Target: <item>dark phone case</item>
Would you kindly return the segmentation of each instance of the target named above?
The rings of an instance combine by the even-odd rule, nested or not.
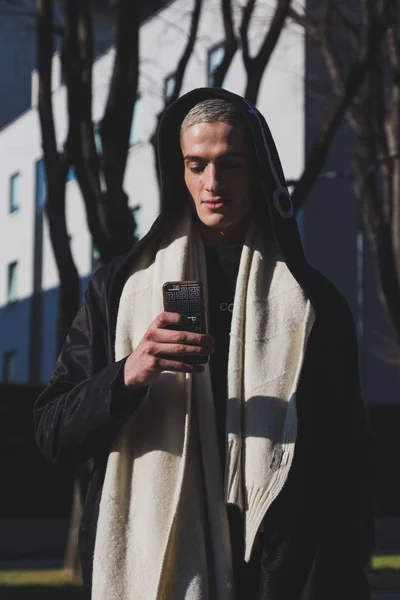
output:
[[[180,325],[176,327],[170,327],[174,329],[181,329],[196,333],[207,334],[207,324],[202,284],[198,281],[178,281],[176,282],[168,282],[163,285],[163,292],[164,310],[167,312],[174,312],[184,315],[188,320],[187,326]],[[177,359],[191,364],[206,363],[209,358],[186,355]]]

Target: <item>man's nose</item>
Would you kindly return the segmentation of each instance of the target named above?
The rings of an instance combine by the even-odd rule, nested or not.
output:
[[[221,187],[221,181],[220,174],[216,168],[214,164],[211,163],[207,165],[206,172],[206,179],[205,186],[207,191],[211,193],[216,194]]]

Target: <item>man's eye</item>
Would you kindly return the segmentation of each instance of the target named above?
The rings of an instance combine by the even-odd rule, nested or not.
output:
[[[197,166],[193,166],[189,167],[191,172],[195,173],[199,173],[203,171],[204,170],[204,166],[198,165]]]

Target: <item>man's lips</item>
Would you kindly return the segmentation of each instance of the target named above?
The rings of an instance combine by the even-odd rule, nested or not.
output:
[[[217,209],[221,208],[226,204],[227,204],[231,201],[227,199],[215,199],[211,200],[205,200],[201,202],[206,205],[208,209]]]

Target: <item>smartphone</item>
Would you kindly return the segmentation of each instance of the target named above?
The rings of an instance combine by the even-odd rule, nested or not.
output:
[[[208,330],[202,282],[198,281],[176,281],[174,282],[166,282],[162,289],[163,295],[164,311],[178,313],[187,317],[187,325],[172,326],[171,329],[190,331],[196,333],[206,334]],[[189,354],[176,359],[192,364],[205,364],[208,360],[208,356],[194,356]]]

